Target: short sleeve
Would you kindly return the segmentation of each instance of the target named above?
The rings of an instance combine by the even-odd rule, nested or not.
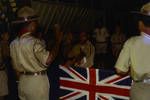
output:
[[[115,68],[121,70],[119,71],[127,72],[129,70],[130,62],[130,51],[131,53],[130,48],[131,42],[129,41],[127,41],[124,45],[122,50],[121,51],[115,66]]]
[[[45,66],[47,66],[46,63],[47,60],[49,55],[49,51],[47,51],[43,42],[39,40],[37,40],[34,45],[33,47],[33,51],[35,56],[37,60]]]

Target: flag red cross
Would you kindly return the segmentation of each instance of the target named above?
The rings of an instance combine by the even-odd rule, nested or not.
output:
[[[128,97],[129,95],[129,89],[127,88],[115,87],[111,85],[108,85],[104,86],[106,85],[97,84],[96,77],[99,77],[96,74],[96,69],[91,68],[91,69],[88,70],[89,76],[89,82],[87,83],[73,81],[65,80],[62,78],[60,78],[60,85],[61,87],[65,87],[79,90],[86,91],[89,93],[89,100],[96,100],[96,93],[102,93],[111,94],[123,96]],[[84,79],[83,76],[72,68],[64,68],[66,69],[80,79],[84,81],[86,81],[85,77]],[[66,100],[81,93],[82,92],[74,92],[72,93],[67,95],[62,97],[63,98],[59,98],[62,100]],[[104,83],[108,84],[112,83],[116,81],[118,81],[116,80],[123,78],[120,76],[117,77],[112,79],[107,81],[107,82]],[[100,98],[104,100],[109,100],[104,97],[99,95]]]

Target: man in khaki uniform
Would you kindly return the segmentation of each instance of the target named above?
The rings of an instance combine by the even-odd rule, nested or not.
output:
[[[94,63],[94,61],[95,49],[93,45],[89,40],[87,34],[88,33],[82,32],[81,31],[80,35],[79,39],[80,37],[80,42],[76,45],[74,46],[72,52],[75,53],[73,54],[77,56],[83,54],[81,55],[85,55],[82,60],[81,62],[82,64],[78,66],[85,68],[93,67]]]
[[[121,27],[122,26],[117,25],[115,31],[116,32],[112,34],[111,38],[112,48],[112,52],[113,56],[115,59],[116,60],[117,59],[120,52],[120,50],[121,50],[126,38],[124,33],[122,32]]]
[[[18,16],[18,20],[12,22],[18,24],[19,28],[20,27],[17,38],[11,42],[10,47],[10,54],[12,59],[13,67],[16,71],[18,73],[19,77],[18,91],[20,100],[49,100],[49,82],[46,71],[47,67],[52,61],[56,55],[58,51],[60,42],[61,42],[62,34],[58,32],[56,34],[57,37],[59,33],[59,37],[56,38],[57,42],[55,46],[52,51],[47,51],[43,42],[39,39],[34,36],[36,31],[37,26],[37,22],[38,18],[36,15],[36,14],[32,8],[28,7],[24,7],[20,9],[17,14]]]
[[[117,62],[115,66],[117,73],[122,74],[127,74],[128,72],[130,73],[133,80],[133,83],[131,87],[131,93],[130,91],[131,100],[149,100],[150,98],[150,92],[149,94],[150,88],[150,2],[146,4],[141,8],[141,12],[136,13],[139,17],[139,28],[141,32],[141,35],[139,36],[133,37],[126,41],[126,42],[120,54]]]

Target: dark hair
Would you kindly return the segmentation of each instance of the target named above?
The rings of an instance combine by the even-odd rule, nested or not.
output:
[[[140,18],[142,22],[143,22],[146,27],[150,27],[150,16],[141,16],[141,18]]]

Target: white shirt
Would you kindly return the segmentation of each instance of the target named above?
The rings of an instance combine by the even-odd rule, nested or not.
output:
[[[137,36],[133,37],[126,41],[126,42],[120,54],[116,64],[115,67],[120,70],[124,72],[127,72],[129,69],[129,67],[131,71],[131,75],[133,79],[133,80],[137,81],[142,79],[140,78],[144,77],[142,76],[148,73],[150,74],[150,35],[146,35],[148,34],[142,32],[142,35],[141,36]]]
[[[16,38],[10,45],[10,53],[12,60],[13,66],[15,70],[20,72],[24,71],[31,72],[36,72],[44,70],[46,70],[46,65],[47,67],[46,62],[48,58],[49,54],[49,53],[50,52],[46,51],[45,46],[40,40],[31,36],[30,33],[27,33],[23,35],[20,38]]]

